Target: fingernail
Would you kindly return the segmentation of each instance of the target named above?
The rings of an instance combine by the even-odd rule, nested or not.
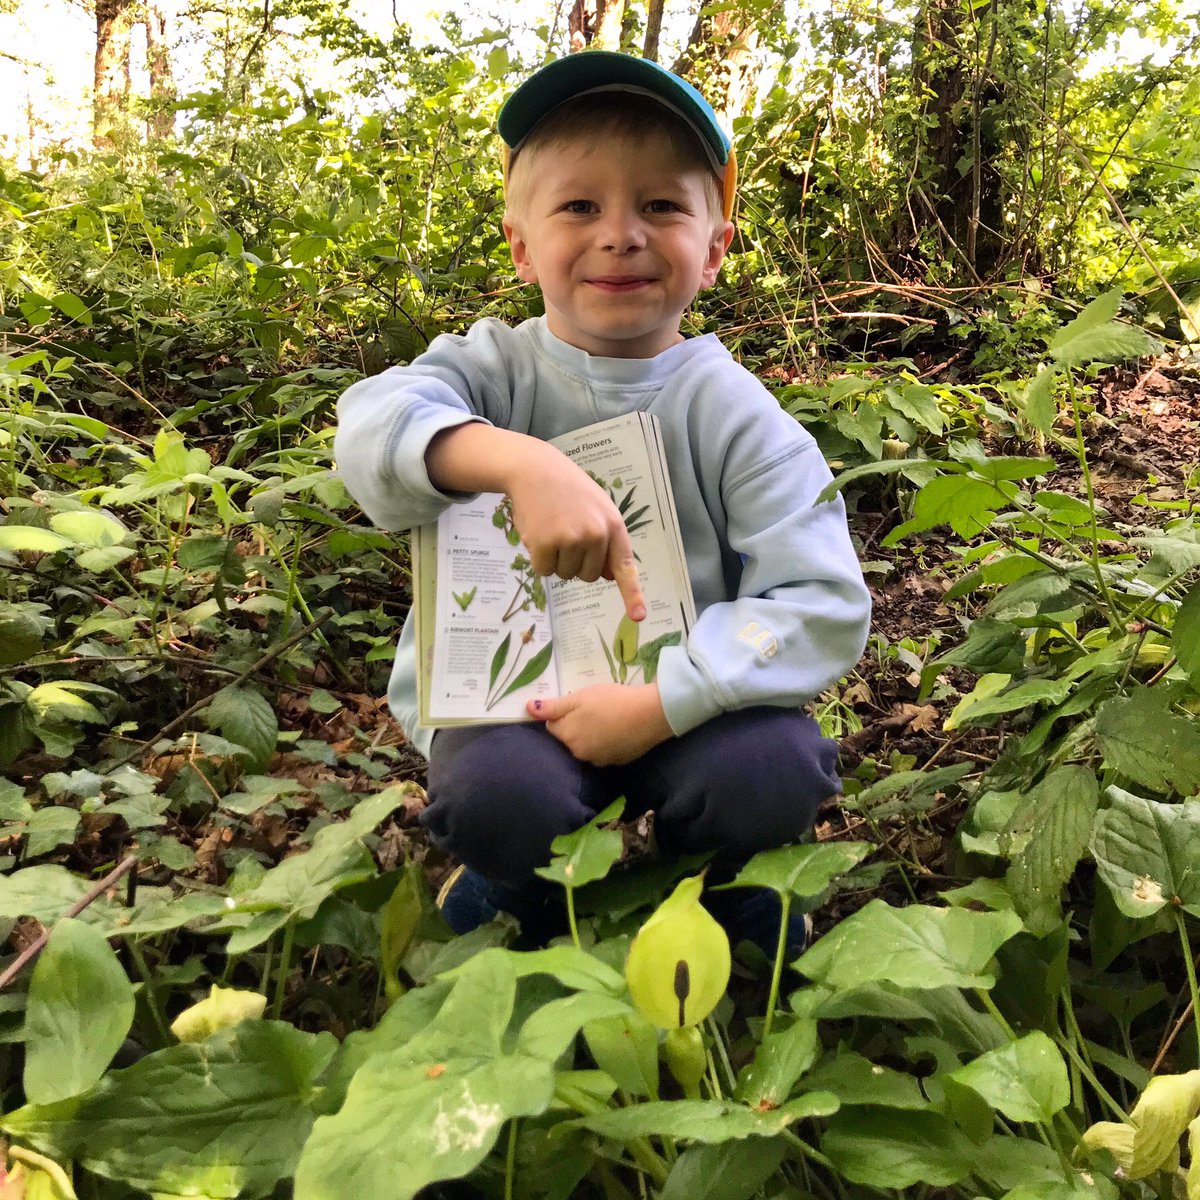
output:
[[[645,618],[647,614],[647,610],[645,606],[640,604],[635,606],[632,614],[632,618],[639,621]]]
[[[540,700],[533,701],[533,706],[536,711],[540,712],[543,706],[543,702]]]

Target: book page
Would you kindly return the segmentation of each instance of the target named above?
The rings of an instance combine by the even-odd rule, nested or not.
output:
[[[543,580],[534,575],[523,546],[512,541],[511,507],[503,495],[489,493],[469,502],[454,505],[438,518],[436,546],[436,597],[428,707],[429,722],[467,718],[501,721],[526,718],[526,701],[557,694],[554,654]]]
[[[653,465],[647,442],[650,419],[637,413],[559,437],[552,442],[604,487],[624,517],[631,536],[648,611],[646,619],[636,624],[626,619],[622,596],[614,582],[547,579],[554,622],[559,680],[563,693],[598,683],[642,684],[656,669],[656,649],[685,637],[692,620],[690,589],[679,581],[681,556],[673,536],[674,516],[664,503],[664,481]]]

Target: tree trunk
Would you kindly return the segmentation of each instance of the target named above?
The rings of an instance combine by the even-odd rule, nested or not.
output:
[[[734,121],[752,106],[763,61],[758,52],[760,37],[759,14],[730,8],[707,16],[703,6],[696,19],[686,47],[671,69],[675,73],[692,79],[707,96],[723,126],[728,130]]]
[[[155,0],[145,0],[145,22],[150,93],[153,110],[148,122],[149,136],[161,139],[169,137],[174,133],[174,114],[168,108],[175,95],[167,35],[167,19],[165,13]]]
[[[659,53],[659,45],[665,0],[647,0],[647,14],[643,53],[644,58],[657,62]]]
[[[96,148],[110,148],[114,145],[113,134],[124,123],[130,90],[130,44],[134,11],[129,0],[96,0],[96,37],[94,71],[93,116],[93,138]]]
[[[947,258],[958,262],[961,271],[975,283],[989,276],[1003,257],[1001,178],[996,164],[1002,145],[990,107],[1001,99],[1000,86],[989,78],[990,72],[976,72],[968,58],[966,18],[957,0],[927,0],[918,16],[914,39],[913,71],[915,87],[925,94],[922,111],[926,131],[925,140],[918,143],[918,177],[922,187],[916,192],[914,242],[931,232]],[[982,74],[987,82],[972,87],[972,79]]]
[[[620,49],[625,0],[576,0],[569,16],[570,50],[576,52],[585,48],[616,51]]]

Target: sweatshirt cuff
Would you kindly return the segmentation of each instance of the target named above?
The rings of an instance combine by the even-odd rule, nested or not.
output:
[[[712,682],[690,658],[684,646],[668,646],[661,651],[656,680],[665,717],[675,735],[680,736],[718,715],[724,710]]]

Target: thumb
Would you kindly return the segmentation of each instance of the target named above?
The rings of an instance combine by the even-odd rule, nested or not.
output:
[[[531,700],[527,702],[527,713],[538,721],[549,722],[562,718],[575,707],[575,702],[570,695],[553,698]]]

